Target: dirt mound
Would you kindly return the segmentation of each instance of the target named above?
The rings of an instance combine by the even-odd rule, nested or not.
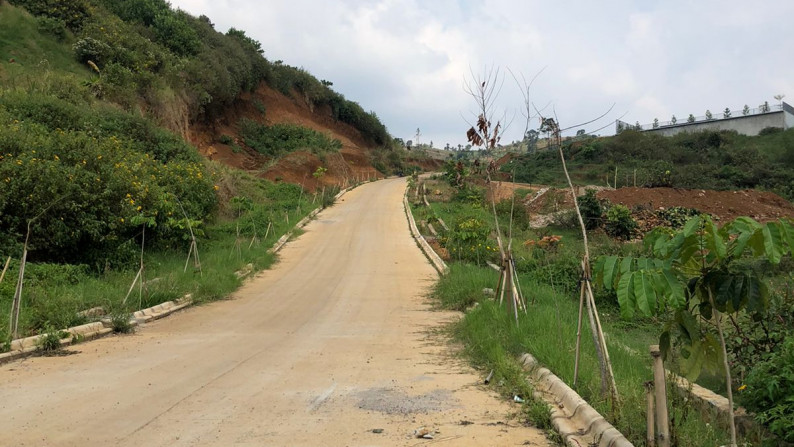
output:
[[[233,167],[254,172],[261,177],[300,184],[310,190],[326,185],[343,185],[356,180],[384,177],[371,166],[371,149],[357,129],[334,119],[327,108],[315,108],[295,94],[294,98],[288,97],[262,83],[255,91],[245,93],[221,117],[210,123],[199,123],[192,126],[188,134],[189,139],[205,157]],[[245,147],[239,134],[238,123],[243,117],[268,125],[284,123],[295,124],[321,132],[340,141],[343,146],[339,153],[327,154],[322,161],[315,155],[304,152],[292,153],[273,163],[271,159]],[[319,166],[327,167],[327,171],[318,181],[312,175]],[[229,144],[219,143],[221,136],[228,136],[233,141]]]
[[[724,221],[728,221],[740,216],[747,216],[759,221],[764,222],[786,217],[794,217],[794,205],[790,202],[771,192],[751,190],[733,191],[689,190],[669,188],[640,188],[631,187],[614,190],[604,190],[597,193],[597,197],[632,208],[638,208],[642,207],[652,210],[665,209],[675,207],[692,208],[719,218]]]

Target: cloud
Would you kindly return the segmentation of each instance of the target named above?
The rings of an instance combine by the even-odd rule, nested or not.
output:
[[[320,78],[332,81],[336,90],[380,116],[394,136],[411,139],[417,127],[437,145],[465,143],[466,124],[461,115],[467,116],[474,106],[461,87],[469,71],[496,64],[506,76],[496,111],[518,117],[505,136],[505,140],[521,138],[521,94],[505,68],[529,78],[546,66],[532,89],[533,101],[540,107],[550,101],[564,127],[593,119],[615,103],[614,113],[596,125],[600,127],[626,112],[625,121],[646,123],[674,115],[702,114],[705,110],[740,109],[746,102],[752,107],[780,93],[794,97],[792,82],[794,39],[783,18],[794,16],[794,2],[764,3],[763,7],[740,0],[671,1],[650,3],[627,0],[552,2],[509,0],[388,0],[266,1],[240,0],[172,0],[172,4],[195,15],[206,14],[222,32],[234,25],[261,42],[268,58],[303,67]]]

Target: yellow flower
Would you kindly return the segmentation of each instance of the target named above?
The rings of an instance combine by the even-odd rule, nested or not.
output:
[[[142,208],[143,207],[139,205],[137,208],[137,211],[140,211]]]
[[[58,154],[54,155],[54,159],[57,161],[61,160],[60,159],[58,155],[56,155]]]
[[[744,384],[742,385],[738,388],[738,391],[742,391],[746,389],[748,385]]]
[[[219,186],[218,185],[214,185],[213,187],[215,191],[219,190]]]
[[[124,218],[120,218],[120,222],[124,223],[125,221],[125,219]]]

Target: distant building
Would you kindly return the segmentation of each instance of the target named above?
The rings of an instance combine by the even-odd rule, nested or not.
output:
[[[783,101],[780,105],[772,105],[764,104],[754,109],[747,108],[737,111],[718,112],[709,116],[691,117],[679,117],[675,121],[659,122],[644,125],[630,124],[616,119],[616,134],[625,130],[635,130],[658,134],[664,136],[671,136],[683,132],[687,132],[731,130],[743,135],[753,136],[758,135],[761,130],[771,127],[785,130],[794,127],[794,108]]]

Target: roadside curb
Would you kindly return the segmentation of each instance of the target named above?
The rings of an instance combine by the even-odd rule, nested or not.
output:
[[[65,329],[61,331],[72,335],[60,340],[61,348],[90,340],[100,338],[113,333],[112,320],[105,316],[101,320]],[[191,293],[177,300],[165,302],[133,313],[130,319],[130,325],[134,327],[147,322],[163,318],[194,304]],[[0,365],[40,353],[38,342],[45,335],[38,335],[10,341],[10,351],[0,354]],[[293,234],[295,229],[304,227],[318,214],[325,208],[320,207],[315,209],[302,219],[289,231],[278,240],[267,252],[276,254],[289,240]],[[340,191],[335,197],[336,200],[359,185],[354,185]],[[242,275],[238,275],[239,279],[253,272],[252,270]]]
[[[406,188],[403,198],[403,202],[404,210],[406,214],[412,236],[415,240],[425,255],[430,261],[433,266],[442,277],[447,273],[449,269],[447,265],[430,246],[419,231],[412,213],[407,197],[408,188]]]
[[[573,447],[588,446],[611,447],[634,447],[631,443],[615,428],[572,389],[548,369],[541,366],[531,354],[523,354],[519,360],[522,366],[529,374],[529,379],[533,385],[535,397],[544,400],[550,407],[552,424],[568,446]]]

